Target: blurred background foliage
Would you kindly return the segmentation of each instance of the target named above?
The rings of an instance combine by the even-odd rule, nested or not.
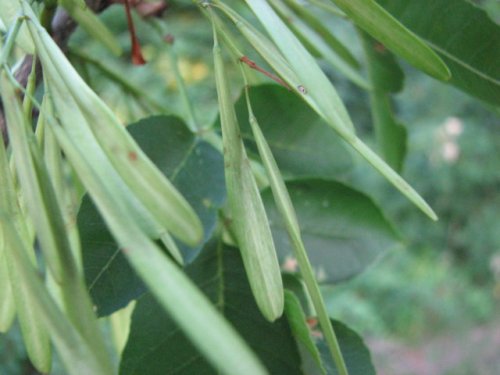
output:
[[[444,353],[444,346],[438,347],[431,359],[421,349],[444,337],[457,344],[463,337],[463,352],[482,352],[481,345],[471,348],[470,336],[476,327],[485,327],[483,344],[489,343],[487,335],[497,335],[492,350],[500,352],[500,208],[500,137],[498,112],[452,87],[435,81],[400,61],[406,76],[404,90],[393,97],[396,116],[408,129],[408,152],[402,174],[423,196],[441,217],[437,223],[431,222],[388,186],[383,179],[358,160],[351,173],[341,178],[372,196],[405,239],[405,246],[389,252],[359,276],[338,285],[324,287],[332,317],[342,320],[367,338],[380,374],[500,374],[500,359],[478,366],[476,356],[464,356],[446,366],[424,367],[425,361],[439,362],[439,352]],[[113,5],[100,16],[118,36],[126,53],[120,59],[111,55],[79,29],[72,37],[68,54],[82,75],[127,124],[160,111],[187,118],[173,70],[175,55],[200,124],[210,127],[217,115],[216,91],[212,73],[212,36],[210,26],[190,0],[174,1],[161,19],[143,20],[135,14],[137,32],[148,64],[138,67],[129,63],[130,45],[125,15],[121,5]],[[362,138],[374,145],[368,95],[324,64],[326,70],[346,104]],[[16,329],[0,338],[0,374],[32,374]],[[330,18],[327,24],[362,62],[363,53],[355,31],[346,21]],[[496,0],[474,1],[486,9],[493,20],[500,23],[500,3]],[[236,64],[229,64],[235,100],[243,86]],[[413,367],[401,348],[423,356]],[[394,361],[408,361],[404,371],[394,366]],[[164,37],[170,34],[175,38],[172,46],[165,42]],[[267,82],[266,77],[256,76],[253,83]],[[251,59],[260,61],[256,55],[250,54]],[[387,344],[397,342],[396,347]]]

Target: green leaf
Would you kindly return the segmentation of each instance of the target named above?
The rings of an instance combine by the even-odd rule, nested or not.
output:
[[[264,370],[257,358],[231,326],[224,320],[209,301],[173,262],[145,234],[133,218],[129,216],[126,206],[114,194],[92,171],[92,167],[63,130],[56,125],[50,125],[66,155],[88,179],[89,188],[94,191],[93,198],[114,237],[118,242],[127,259],[146,284],[165,310],[176,321],[192,342],[212,364],[228,375],[245,369],[256,375],[265,374]]]
[[[222,155],[209,144],[193,135],[182,121],[175,117],[157,116],[142,120],[127,127],[134,139],[145,153],[153,162],[172,182],[177,189],[182,192],[201,220],[204,228],[204,243],[212,234],[216,225],[217,211],[225,201],[225,187]],[[131,300],[136,298],[144,292],[144,285],[129,265],[88,195],[83,201],[78,216],[78,221],[86,279],[93,301],[97,308],[98,316],[107,315],[123,307]],[[178,243],[180,249],[186,262],[193,261],[203,246],[191,247]]]
[[[360,33],[367,61],[368,70],[373,89],[369,94],[373,123],[375,131],[375,137],[380,151],[386,162],[397,172],[401,172],[406,153],[407,135],[406,128],[401,124],[396,121],[393,113],[390,93],[397,92],[401,90],[403,86],[404,74],[391,53],[380,43],[362,31]]]
[[[311,179],[287,182],[287,187],[296,211],[304,243],[318,279],[322,282],[336,282],[356,275],[369,265],[388,249],[399,244],[399,238],[390,224],[370,198],[359,192],[338,182]],[[273,199],[270,189],[262,193],[268,213],[279,256],[282,263],[288,257],[293,257],[293,252],[285,228]]]
[[[208,297],[234,326],[262,361],[270,374],[301,375],[299,354],[285,317],[271,323],[264,319],[253,299],[241,257],[237,249],[226,247],[214,240],[209,242],[199,257],[185,269],[191,279]],[[198,351],[193,347],[176,325],[163,311],[151,295],[147,294],[138,301],[133,314],[130,335],[122,357],[120,375],[136,374],[161,375],[175,374],[182,375],[202,374],[209,375],[219,373],[205,361]],[[233,374],[252,374],[248,370],[240,373],[235,370]],[[228,357],[231,353],[225,353]]]
[[[327,127],[322,119],[305,103],[297,96],[284,88],[276,85],[262,85],[251,88],[252,107],[259,120],[259,124],[280,169],[286,175],[297,177],[313,177],[335,178],[348,171],[353,164],[348,150],[338,136]],[[236,113],[241,125],[241,132],[247,146],[256,153],[256,147],[250,126],[244,96],[241,96],[235,105]]]
[[[470,1],[460,0],[378,0],[376,1],[403,24],[424,40],[437,52],[450,68],[452,75],[450,83],[470,94],[494,105],[500,105],[500,27],[491,20],[483,10],[473,5]]]
[[[265,210],[240,133],[238,122],[230,94],[229,86],[222,57],[222,52],[218,44],[214,26],[214,62],[217,92],[220,112],[226,183],[229,207],[231,212],[231,229],[235,234],[247,272],[253,294],[259,307],[266,318],[271,321],[275,320],[282,315],[284,306],[284,294],[277,256]]]
[[[404,58],[416,67],[436,78],[442,80],[447,80],[451,77],[450,72],[444,62],[424,43],[415,35],[407,29],[373,0],[332,0],[340,9],[360,27],[376,39],[383,43],[386,47],[395,53]]]
[[[350,375],[375,375],[376,371],[372,362],[370,352],[359,335],[350,328],[341,322],[336,320],[331,320],[339,341],[342,352]],[[317,338],[316,343],[320,351],[326,368],[329,375],[337,375],[338,373],[329,355],[328,349],[319,332],[316,330]],[[309,375],[320,375],[321,373],[313,361],[304,362],[304,372]]]

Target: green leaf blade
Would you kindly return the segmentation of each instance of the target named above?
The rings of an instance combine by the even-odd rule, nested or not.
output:
[[[377,2],[402,23],[430,45],[441,57],[449,67],[452,73],[451,84],[478,98],[496,106],[500,105],[500,40],[500,26],[492,21],[484,11],[468,1],[436,0],[421,0],[417,2],[408,0],[377,0]]]
[[[261,314],[252,296],[242,259],[237,249],[224,246],[216,239],[212,239],[205,247],[199,257],[191,264],[186,267],[186,273],[190,278],[217,307],[232,324],[258,356],[270,374],[301,375],[300,360],[295,343],[289,329],[286,318],[283,317],[272,323],[266,320]],[[151,295],[147,294],[139,300],[132,319],[131,333],[122,357],[120,368],[120,375],[139,373],[154,375],[165,375],[172,374],[185,375],[196,374],[215,375],[220,373],[202,358],[198,350],[191,345],[185,336],[179,331],[178,327],[161,309]],[[243,370],[242,374],[251,374],[250,370]],[[145,354],[144,348],[150,348]]]
[[[125,205],[109,189],[106,185],[101,184],[98,176],[92,172],[92,168],[83,156],[78,154],[78,149],[73,146],[72,141],[61,128],[53,126],[54,132],[68,158],[78,165],[78,169],[89,177],[89,186],[94,192],[93,198],[104,218],[107,225],[130,263],[163,307],[179,325],[190,339],[210,362],[224,373],[230,375],[234,371],[240,372],[246,369],[256,374],[262,374],[266,373],[255,356],[234,330],[217,312],[202,293],[188,280],[183,272],[148,238],[127,213]],[[226,353],[233,354],[226,357]]]
[[[438,55],[415,35],[407,29],[373,0],[332,0],[335,4],[361,28],[378,40],[394,52],[407,60],[416,67],[424,71],[435,78],[445,81],[451,79],[451,74],[445,63],[440,59]]]
[[[381,44],[364,32],[360,32],[366,57],[370,79],[374,89],[369,93],[370,97],[370,104],[375,135],[378,147],[385,161],[396,171],[400,173],[402,169],[406,153],[407,143],[407,134],[406,129],[403,124],[398,123],[393,113],[390,93],[397,92],[401,90],[403,86],[404,74],[391,53]]]
[[[202,247],[214,232],[217,219],[217,210],[225,203],[226,194],[224,186],[224,168],[222,154],[206,142],[194,136],[182,121],[172,116],[154,116],[129,125],[127,129],[144,152],[184,195],[202,221],[204,229],[204,239],[200,245],[192,247],[177,243],[186,264],[192,262],[198,255]],[[86,280],[99,316],[107,315],[125,306],[132,300],[140,296],[145,290],[144,284],[128,264],[118,245],[109,231],[95,206],[88,196],[83,199],[78,216],[78,223],[81,241]]]
[[[315,179],[291,181],[286,184],[294,205],[301,228],[303,240],[313,267],[320,282],[337,282],[356,275],[372,263],[387,250],[400,244],[399,237],[390,223],[386,220],[378,207],[365,195],[337,182]],[[273,198],[270,190],[265,190],[262,195],[270,218],[280,260],[284,261],[287,257],[293,257],[293,252],[285,228],[280,219],[280,214],[277,207],[273,202]]]
[[[339,178],[350,171],[353,165],[352,159],[344,143],[339,138],[313,110],[297,96],[284,88],[274,85],[267,85],[251,86],[252,108],[258,117],[259,125],[281,172],[287,178],[296,178],[319,177],[330,179]],[[243,94],[234,106],[240,122],[242,136],[248,149],[257,152],[255,141],[248,118],[247,107]]]
[[[331,319],[331,322],[337,334],[342,352],[346,360],[346,363],[349,373],[353,375],[376,375],[376,370],[372,361],[369,350],[361,337],[356,332],[346,325],[339,321]],[[329,359],[326,345],[323,339],[320,338],[315,342],[322,356],[328,374],[337,375],[338,373],[333,362]],[[305,373],[312,375],[319,375],[320,373],[314,362],[305,363]]]

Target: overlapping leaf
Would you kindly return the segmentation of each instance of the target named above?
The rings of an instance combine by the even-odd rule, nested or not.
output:
[[[331,0],[348,16],[361,28],[385,45],[392,51],[409,61],[410,63],[434,77],[441,80],[448,80],[450,77],[450,72],[448,68],[440,58],[421,40],[388,13],[373,0]]]
[[[393,169],[400,173],[402,169],[406,151],[407,134],[404,125],[398,123],[393,113],[390,94],[401,90],[403,86],[404,74],[392,54],[386,49],[384,45],[369,36],[367,33],[360,32],[365,52],[370,80],[373,87],[369,94],[373,125],[375,130],[375,136],[379,149],[385,160]]]
[[[185,196],[202,221],[204,228],[204,241],[210,237],[216,224],[216,211],[221,205],[225,198],[224,177],[222,155],[207,143],[196,138],[178,118],[161,116],[141,120],[127,128],[145,153]],[[99,315],[106,315],[124,306],[131,300],[139,296],[144,290],[143,284],[127,262],[90,199],[86,197],[83,202],[78,217],[78,221],[83,250],[83,258],[87,283]],[[192,261],[203,245],[191,248],[178,243],[186,262]]]
[[[346,361],[347,366],[350,375],[375,375],[376,371],[371,359],[369,350],[359,335],[353,330],[341,322],[333,319],[332,323],[339,340],[342,352]],[[319,335],[316,343],[322,356],[328,375],[338,375],[337,369],[335,368],[334,364],[329,355],[326,344],[321,338]],[[304,363],[304,371],[309,375],[320,375],[321,373],[314,361],[309,361]]]
[[[285,176],[302,177],[311,176],[329,178],[335,178],[348,171],[352,164],[349,152],[337,136],[324,124],[323,120],[298,97],[284,88],[274,85],[264,85],[251,88],[252,107],[259,120],[259,124],[276,160],[279,167]],[[255,145],[249,123],[245,101],[243,95],[235,105],[237,116],[240,120],[242,135],[247,146],[256,151]]]
[[[303,240],[310,259],[319,280],[323,282],[334,282],[354,276],[369,265],[388,249],[399,244],[399,238],[378,207],[365,195],[340,183],[315,179],[292,181],[286,184],[296,211],[301,230]],[[278,252],[282,261],[293,255],[289,239],[270,191],[263,191],[263,198],[267,208]]]
[[[458,87],[466,92],[492,104],[499,106],[500,100],[500,26],[494,23],[483,10],[474,5],[470,1],[460,0],[376,0],[383,7],[403,24],[428,43],[440,56],[446,63],[453,74],[450,83]]]
[[[236,249],[223,246],[215,241],[210,241],[197,260],[186,268],[186,273],[203,291],[235,327],[256,353],[271,374],[302,374],[300,367],[300,360],[295,343],[285,318],[270,323],[262,316],[254,301],[240,255]],[[214,375],[219,373],[207,363],[196,349],[192,346],[178,327],[161,309],[150,294],[143,296],[138,302],[133,315],[130,336],[122,357],[120,375],[141,373],[151,375],[183,374],[187,375],[196,374]]]

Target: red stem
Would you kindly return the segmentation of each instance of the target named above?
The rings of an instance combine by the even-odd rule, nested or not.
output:
[[[267,71],[261,67],[259,66],[253,61],[246,56],[240,57],[240,61],[244,63],[252,69],[256,70],[278,83],[286,88],[291,91],[290,87],[287,83],[277,76]]]
[[[130,8],[129,0],[124,0],[125,10],[126,10],[127,20],[131,38],[131,42],[132,54],[131,58],[134,65],[142,65],[146,63],[146,62],[142,54],[140,44],[138,38],[137,38],[133,21]]]

